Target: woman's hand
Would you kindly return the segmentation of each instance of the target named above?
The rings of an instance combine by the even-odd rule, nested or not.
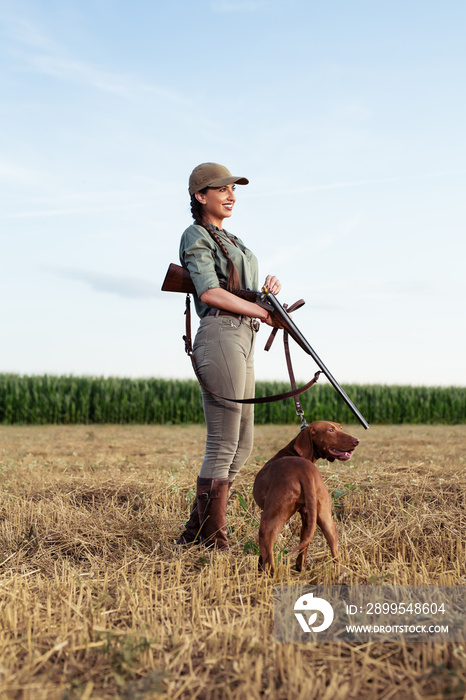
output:
[[[282,322],[277,316],[277,315],[272,312],[267,312],[269,311],[264,310],[267,314],[267,318],[260,318],[261,322],[262,322],[271,327],[281,329],[285,328]]]
[[[281,286],[280,282],[276,276],[268,275],[263,286],[267,288],[270,292],[276,295],[280,292],[281,288]]]
[[[213,288],[207,290],[201,294],[200,298],[206,304],[211,307],[230,311],[235,314],[243,315],[258,319],[268,326],[282,328],[283,326],[277,318],[264,307],[233,294],[222,288]],[[272,276],[268,276],[266,280],[270,280],[278,292],[281,286],[278,280]]]
[[[268,312],[267,318],[262,321],[262,322],[271,327],[276,327],[276,325],[274,322],[272,315]]]

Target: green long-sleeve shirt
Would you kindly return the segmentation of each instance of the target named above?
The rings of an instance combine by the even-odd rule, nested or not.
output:
[[[189,272],[196,290],[194,298],[197,314],[202,318],[207,314],[209,307],[200,300],[201,294],[207,290],[217,288],[227,281],[228,273],[227,259],[218,245],[204,227],[194,224],[184,231],[181,238],[179,253],[180,262]],[[257,259],[238,237],[214,226],[215,231],[225,245],[238,272],[241,288],[254,290],[258,289],[258,264]]]

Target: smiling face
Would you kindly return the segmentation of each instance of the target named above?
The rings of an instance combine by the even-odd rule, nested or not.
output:
[[[223,225],[224,218],[229,218],[232,214],[233,208],[236,201],[235,186],[233,183],[219,188],[208,188],[205,193],[199,192],[195,194],[196,199],[203,205],[203,210],[204,220],[221,229]]]

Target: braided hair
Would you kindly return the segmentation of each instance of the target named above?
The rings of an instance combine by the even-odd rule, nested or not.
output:
[[[212,230],[205,218],[202,204],[197,199],[194,193],[191,197],[191,211],[194,222],[205,229],[221,249],[227,260],[228,273],[226,286],[226,290],[236,295],[241,290],[241,284],[236,266],[231,258],[225,245],[215,231]],[[199,191],[203,194],[205,194],[209,188],[207,187]]]
[[[194,193],[191,197],[191,203],[190,201],[192,217],[196,225],[204,226],[203,220],[204,218],[203,209],[203,205],[198,200]],[[208,189],[207,187],[199,191],[201,194],[205,194]]]

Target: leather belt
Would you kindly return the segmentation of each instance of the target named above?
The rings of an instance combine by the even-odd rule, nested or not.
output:
[[[242,318],[242,315],[233,313],[233,312],[212,307],[205,316],[231,316],[239,320],[243,319]]]

